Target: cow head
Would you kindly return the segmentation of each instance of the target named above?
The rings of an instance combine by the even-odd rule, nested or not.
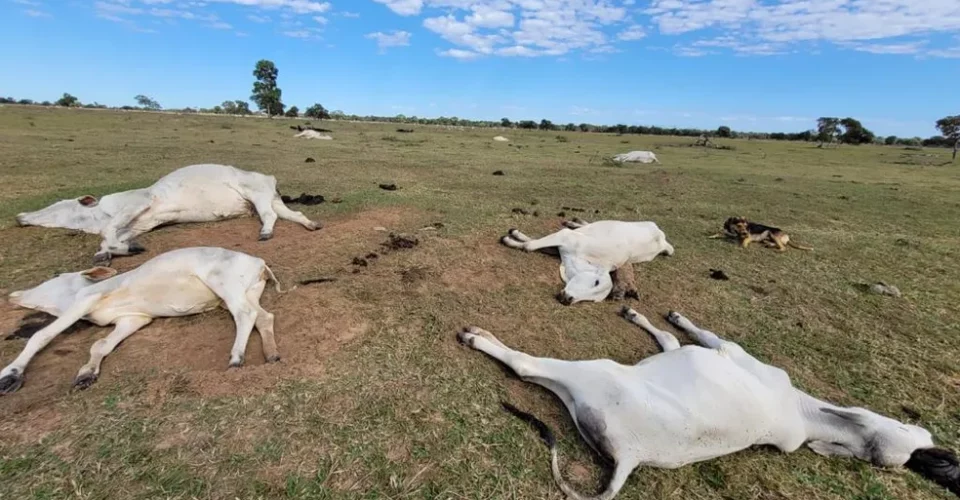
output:
[[[9,296],[9,302],[21,307],[38,310],[54,315],[59,316],[70,307],[79,291],[98,282],[108,279],[116,275],[117,271],[111,268],[103,267],[96,267],[80,272],[64,273],[46,281],[33,288],[21,291],[12,292]]]
[[[75,229],[90,233],[99,233],[107,216],[99,206],[98,199],[88,194],[79,198],[63,200],[35,212],[22,213],[16,216],[16,222],[21,226],[36,226]]]
[[[572,305],[578,302],[586,301],[601,302],[609,295],[613,288],[613,282],[609,270],[572,256],[564,256],[560,271],[561,277],[565,283],[564,289],[558,294],[557,299],[562,305]]]

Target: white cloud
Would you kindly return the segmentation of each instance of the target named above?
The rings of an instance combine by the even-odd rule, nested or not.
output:
[[[411,33],[404,31],[393,31],[389,33],[377,32],[366,34],[364,38],[375,40],[378,46],[382,51],[389,47],[408,46],[410,43]]]
[[[926,44],[925,42],[909,42],[905,43],[883,44],[861,44],[853,46],[854,50],[876,54],[916,54],[920,52]]]
[[[14,3],[20,4],[21,5],[32,6],[37,7],[42,5],[41,3],[33,0],[10,0]]]
[[[359,13],[349,12],[340,12],[340,16],[347,18],[359,18],[360,14]]]
[[[329,20],[326,18],[322,16],[314,16],[313,19],[318,23],[322,25],[324,25],[328,24]]]
[[[634,41],[639,40],[646,37],[646,33],[642,27],[638,25],[633,25],[622,31],[617,35],[618,40],[629,41]]]
[[[454,58],[461,60],[470,60],[475,59],[481,56],[479,53],[467,50],[457,49],[449,49],[442,51],[438,52],[441,56]]]
[[[399,15],[406,16],[419,14],[423,6],[423,0],[374,0],[378,3],[384,4],[393,11]]]
[[[766,56],[800,51],[815,52],[823,42],[861,51],[894,54],[910,54],[920,57],[953,57],[957,50],[929,43],[926,50],[911,51],[913,41],[903,41],[903,37],[918,38],[960,31],[960,0],[649,0],[643,3],[632,0],[373,0],[402,16],[424,16],[423,24],[453,46],[440,47],[438,53],[446,55],[449,48],[484,54],[559,56],[575,51],[593,53],[614,51],[616,44],[684,35],[686,39],[668,42],[676,55],[689,56],[729,53],[747,56]]]
[[[282,32],[283,35],[288,37],[307,40],[316,40],[320,39],[317,31],[310,29],[299,29],[295,30],[287,30]]]
[[[32,9],[27,9],[23,11],[25,15],[30,17],[41,18],[45,18],[52,17],[50,13],[43,11]]]
[[[248,15],[247,18],[249,20],[256,23],[267,23],[271,21],[272,20],[268,17],[264,16],[252,15]]]

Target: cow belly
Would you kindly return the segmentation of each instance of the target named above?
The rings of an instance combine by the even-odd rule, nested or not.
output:
[[[129,287],[110,293],[102,299],[95,310],[88,315],[89,319],[98,324],[107,324],[122,316],[136,315],[154,317],[176,317],[196,314],[217,308],[222,300],[197,278],[191,277],[170,279],[163,283],[151,284]]]
[[[145,229],[155,227],[159,225],[176,223],[212,222],[251,214],[251,204],[237,193],[231,190],[225,193],[221,192],[214,193],[204,192],[197,192],[192,196],[179,196],[175,199],[167,200],[152,207],[139,218],[136,225]]]

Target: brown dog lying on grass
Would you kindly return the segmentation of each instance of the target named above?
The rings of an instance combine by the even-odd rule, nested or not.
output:
[[[768,247],[777,249],[782,252],[786,250],[788,246],[798,249],[812,251],[812,247],[803,246],[790,241],[789,235],[779,228],[752,222],[743,217],[730,217],[725,221],[722,232],[713,235],[709,238],[737,238],[743,248],[747,248],[751,242],[762,242]]]

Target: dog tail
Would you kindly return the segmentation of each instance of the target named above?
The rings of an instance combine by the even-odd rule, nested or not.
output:
[[[787,245],[794,248],[802,250],[812,251],[815,249],[812,247],[800,245],[791,241],[787,241]]]

